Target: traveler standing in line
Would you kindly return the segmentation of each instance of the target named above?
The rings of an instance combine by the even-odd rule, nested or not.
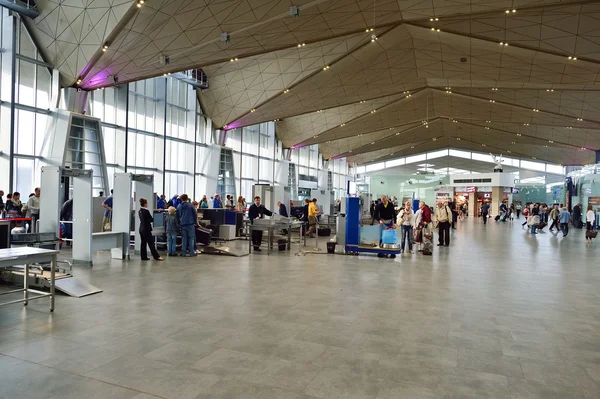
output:
[[[177,256],[176,247],[177,240],[177,236],[181,228],[180,224],[179,219],[176,214],[176,208],[172,206],[168,208],[168,212],[165,216],[165,224],[167,236],[167,242],[168,256]]]
[[[41,191],[38,186],[34,191],[34,195],[30,197],[26,205],[26,208],[30,214],[31,219],[32,232],[37,232],[37,221],[40,216],[40,195]]]
[[[248,217],[252,224],[256,219],[260,219],[265,216],[263,215],[272,216],[272,212],[265,208],[264,205],[261,205],[261,199],[258,195],[254,199],[254,203],[249,207],[248,212]],[[261,252],[260,246],[262,242],[263,230],[252,230],[252,241],[255,252]],[[316,206],[316,199],[315,204]]]
[[[407,201],[404,208],[399,212],[397,219],[397,225],[401,226],[401,253],[405,253],[405,242],[408,235],[408,242],[409,252],[413,255],[413,244],[412,246],[413,231],[415,215],[411,207],[410,201]]]
[[[243,213],[245,212],[246,204],[244,199],[243,196],[240,195],[238,198],[237,203],[237,207],[238,211]]]
[[[165,199],[165,195],[163,194],[164,195],[157,196],[157,204],[156,209],[165,209],[166,205]]]
[[[278,201],[277,204],[279,211],[279,215],[283,217],[288,217],[288,213],[285,204],[280,201]]]
[[[233,200],[233,196],[229,195],[226,196],[226,201],[225,208],[229,210],[233,210],[234,208]]]
[[[222,202],[220,198],[220,194],[219,196],[218,194],[214,196],[213,203],[213,208],[215,209],[219,209],[223,208],[223,206]]]
[[[589,232],[593,231],[594,227],[595,219],[595,214],[592,205],[588,205],[586,215],[586,240],[587,244],[592,242],[592,237],[588,237],[588,232]]]
[[[569,213],[567,208],[563,207],[559,215],[560,225],[560,227],[563,233],[563,237],[567,237],[569,229],[570,213]]]
[[[105,208],[103,220],[102,225],[102,230],[103,232],[112,230],[112,218],[113,196],[113,190],[111,189],[110,193],[111,195],[104,200],[103,203],[103,207]]]
[[[439,238],[438,239],[438,246],[449,246],[450,242],[450,223],[452,216],[451,211],[447,204],[441,203],[443,202],[438,202],[435,215],[436,217],[436,222],[438,229]]]
[[[147,253],[147,247],[149,247],[152,255],[155,260],[160,261],[164,260],[158,253],[155,247],[154,238],[152,235],[152,226],[153,218],[149,210],[147,209],[148,205],[148,201],[142,197],[139,201],[141,207],[139,211],[139,215],[140,223],[139,232],[141,239],[141,243],[140,252],[142,261],[150,260]]]
[[[201,209],[205,209],[209,208],[209,207],[206,195],[204,195],[200,203],[200,207]]]
[[[197,211],[189,201],[187,194],[182,194],[180,198],[181,202],[177,208],[176,212],[181,227],[182,235],[182,251],[181,256],[196,256],[195,252],[196,236],[195,226],[197,225],[198,216]]]
[[[484,203],[481,208],[481,214],[483,218],[484,226],[485,224],[486,226],[488,217],[490,205],[488,203]]]
[[[552,232],[554,227],[556,227],[558,232],[560,224],[559,220],[559,216],[560,212],[558,204],[555,204],[550,212],[549,217],[552,222],[549,231]]]

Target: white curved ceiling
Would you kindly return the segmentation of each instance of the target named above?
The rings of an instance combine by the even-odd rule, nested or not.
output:
[[[518,1],[506,0],[337,0],[293,1],[301,9],[298,17],[289,16],[290,1],[251,0],[147,0],[140,9],[132,0],[37,0],[42,16],[26,22],[48,60],[60,70],[66,86],[82,79],[81,87],[91,89],[112,84],[111,75],[123,83],[191,68],[204,68],[211,87],[198,95],[201,105],[216,127],[233,128],[277,119],[277,134],[286,147],[319,144],[324,158],[347,157],[352,162],[364,163],[401,154],[448,147],[501,152],[568,165],[593,162],[600,145],[600,93],[597,81],[600,70],[600,2],[541,0]],[[230,33],[230,42],[219,40],[222,32]],[[171,59],[167,66],[158,62],[161,55]]]

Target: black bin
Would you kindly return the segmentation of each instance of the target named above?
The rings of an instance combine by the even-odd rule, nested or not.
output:
[[[335,252],[336,243],[334,242],[328,242],[327,245],[327,253],[330,254],[334,254]]]
[[[283,251],[287,249],[287,240],[285,239],[279,239],[278,242],[278,247],[280,251]]]

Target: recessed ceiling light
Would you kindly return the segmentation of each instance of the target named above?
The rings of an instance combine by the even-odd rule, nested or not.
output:
[[[513,145],[517,143],[513,141],[513,142],[510,143],[513,144]]]
[[[371,143],[372,145],[376,143],[374,142]]]
[[[289,93],[290,90],[288,89],[286,89],[282,92],[285,94]]]
[[[516,13],[516,11],[518,10],[514,9],[513,8],[512,13]]]
[[[322,69],[325,70],[331,69],[330,68],[330,66],[326,66]]]
[[[522,125],[526,126],[529,126],[529,123],[525,123]]]
[[[487,130],[491,129],[490,128],[486,126],[485,129]]]
[[[256,111],[255,109],[251,109],[251,111],[252,113]]]
[[[572,129],[574,127],[568,126],[567,129]]]
[[[577,122],[578,121],[580,122],[584,120],[581,118],[577,118]]]
[[[492,91],[497,91],[498,89],[499,88],[494,88],[496,87],[492,88]]]
[[[487,146],[485,145],[487,144],[482,144],[483,147]]]
[[[342,127],[346,125],[347,124],[343,123],[340,125]]]
[[[495,103],[495,100],[488,100],[492,103]]]
[[[414,149],[414,146],[411,146],[411,149]]]
[[[499,42],[500,46],[508,46],[508,43],[506,42],[500,42],[500,44]]]
[[[78,79],[76,83],[79,84],[81,84],[82,80],[83,79]]]
[[[553,140],[549,140],[549,143],[554,143],[554,141]]]
[[[511,153],[511,151],[509,150],[506,151],[509,153]]]
[[[400,132],[399,132],[397,133],[396,134],[396,135],[400,135]]]
[[[462,139],[460,137],[456,137],[456,140],[460,141]]]

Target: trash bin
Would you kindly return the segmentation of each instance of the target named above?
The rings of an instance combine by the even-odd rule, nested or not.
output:
[[[278,242],[278,247],[280,251],[283,251],[287,249],[287,240],[285,239],[279,239]]]
[[[336,243],[334,242],[328,242],[327,245],[327,253],[330,254],[334,254],[335,252]]]

